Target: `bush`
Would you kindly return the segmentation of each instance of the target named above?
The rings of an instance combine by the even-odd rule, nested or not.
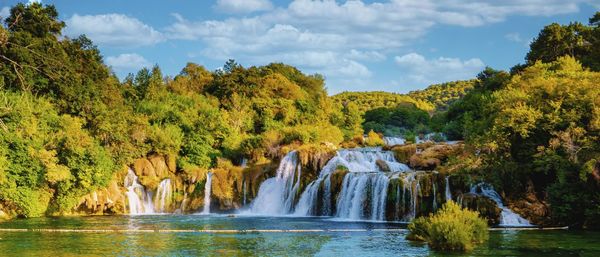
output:
[[[431,248],[438,250],[461,251],[467,251],[472,250],[475,245],[484,242],[488,237],[488,228],[487,223],[484,219],[480,218],[478,212],[463,209],[457,204],[450,200],[435,214],[428,217],[421,217],[414,220],[408,227],[410,232],[406,239],[413,240],[426,241]]]
[[[366,145],[371,147],[378,146],[382,146],[385,144],[383,138],[372,130],[367,134],[366,143]]]

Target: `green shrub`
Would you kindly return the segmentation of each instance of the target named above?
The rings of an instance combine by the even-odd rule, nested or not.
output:
[[[477,212],[464,209],[454,202],[450,201],[445,204],[438,212],[427,217],[421,217],[414,220],[407,228],[411,231],[407,237],[410,240],[426,241],[430,247],[437,250],[466,251],[472,250],[475,245],[484,242],[488,237],[487,222],[479,216]]]

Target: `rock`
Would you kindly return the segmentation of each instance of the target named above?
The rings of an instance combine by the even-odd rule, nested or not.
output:
[[[166,162],[164,157],[159,155],[154,155],[148,158],[154,169],[155,175],[160,179],[166,178],[169,177],[169,169]]]
[[[385,172],[389,172],[391,171],[390,168],[386,162],[380,159],[377,159],[376,162],[376,164],[381,171]]]
[[[107,188],[97,190],[83,197],[82,198],[78,206],[75,210],[76,213],[87,214],[121,214],[126,213],[126,205],[127,199],[123,191],[119,186],[115,180],[112,180]]]
[[[410,159],[410,157],[416,153],[416,146],[415,144],[411,144],[409,145],[401,145],[392,147],[391,151],[392,150],[397,161],[403,163],[408,163]]]
[[[415,169],[426,170],[434,170],[447,160],[449,156],[453,156],[464,147],[460,144],[451,145],[445,144],[438,144],[426,143],[424,144],[420,144],[415,148],[417,149],[416,153],[409,158],[409,166]],[[418,149],[424,149],[419,152]]]
[[[500,223],[501,214],[502,210],[497,206],[496,202],[484,196],[477,195],[475,194],[467,193],[462,195],[458,202],[462,204],[462,206],[471,210],[478,211],[481,215],[483,217],[487,219],[489,225],[496,225]]]

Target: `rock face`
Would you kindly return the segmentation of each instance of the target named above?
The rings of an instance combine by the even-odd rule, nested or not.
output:
[[[176,172],[175,167],[175,161],[173,157],[154,154],[148,157],[135,160],[132,164],[131,168],[140,186],[134,192],[144,199],[144,204],[146,209],[146,213],[173,212],[192,212],[202,207],[203,189],[206,178],[206,170],[198,169]],[[128,172],[125,167],[122,171],[118,172],[106,188],[97,190],[83,197],[74,212],[81,214],[122,214],[130,212],[130,204],[124,182]]]
[[[391,149],[394,153],[396,159],[400,162],[407,163],[412,168],[416,170],[434,170],[447,160],[449,156],[454,155],[462,150],[464,146],[463,144],[434,144],[429,142],[427,143],[404,145],[396,146]]]

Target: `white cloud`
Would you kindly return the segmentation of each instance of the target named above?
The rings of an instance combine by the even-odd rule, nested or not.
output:
[[[124,54],[121,54],[117,56],[110,56],[106,58],[106,64],[118,70],[135,70],[140,69],[144,67],[150,67],[153,65],[142,56],[135,53],[128,53]]]
[[[575,0],[571,1],[553,0],[426,0],[417,1],[398,0],[367,2],[358,0],[352,1],[342,1],[324,0],[320,1],[302,0],[293,0],[287,7],[277,8],[254,16],[239,18],[228,18],[220,20],[189,20],[178,14],[174,14],[176,21],[166,29],[167,36],[172,39],[198,40],[205,43],[202,53],[209,58],[221,59],[234,57],[238,59],[244,55],[281,55],[306,51],[321,52],[333,52],[349,60],[364,61],[386,60],[386,53],[392,52],[420,38],[435,25],[478,26],[501,21],[512,15],[540,16],[576,12],[580,3],[592,0]],[[249,5],[257,1],[219,1],[216,6],[243,2]]]
[[[258,11],[264,11],[271,10],[273,7],[272,3],[268,0],[217,0],[215,7],[218,11],[229,13],[250,13]]]
[[[517,42],[523,42],[523,40],[520,35],[519,33],[509,33],[505,35],[505,38],[510,41]]]
[[[354,49],[351,49],[350,52],[345,55],[347,58],[355,60],[370,61],[382,61],[386,59],[385,55],[377,51],[362,51]]]
[[[427,59],[423,56],[416,53],[410,53],[402,56],[396,56],[395,61],[402,69],[403,73],[405,74],[404,79],[406,83],[416,84],[421,86],[449,81],[460,80],[473,78],[486,66],[480,59],[476,58],[465,60],[454,58],[440,57],[436,59]]]
[[[131,47],[155,44],[164,40],[164,35],[153,28],[143,23],[137,19],[120,14],[86,15],[80,15],[76,14],[66,21],[67,25],[66,34],[70,36],[76,36],[84,34],[91,38],[95,43],[102,44],[125,47]]]
[[[8,7],[2,7],[4,8],[0,9],[0,17],[3,19],[7,18],[10,14],[10,8]]]
[[[41,4],[43,2],[40,0],[29,0],[28,3],[28,4],[39,3]]]

